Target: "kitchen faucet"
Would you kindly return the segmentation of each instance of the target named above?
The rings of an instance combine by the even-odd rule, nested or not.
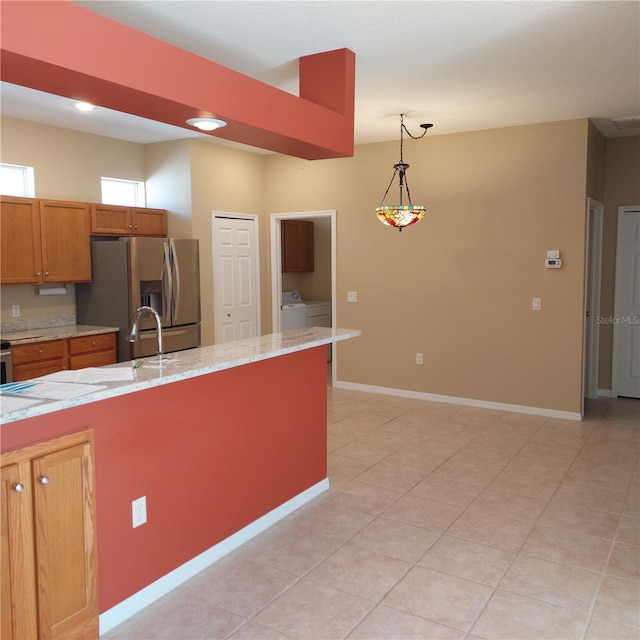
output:
[[[149,306],[141,306],[136,311],[133,317],[130,329],[127,337],[128,341],[133,343],[136,341],[138,333],[138,322],[141,316],[147,313],[153,315],[156,322],[157,344],[158,346],[157,353],[161,361],[163,355],[162,334],[162,328],[160,315],[158,313],[155,309]]]

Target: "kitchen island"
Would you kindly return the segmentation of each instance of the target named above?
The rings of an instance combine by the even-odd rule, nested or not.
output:
[[[69,433],[92,429],[94,438],[98,555],[98,589],[101,633],[105,632],[329,487],[326,468],[326,344],[358,336],[358,331],[312,327],[171,354],[168,362],[156,363],[157,358],[147,358],[135,372],[134,380],[107,382],[95,391],[72,399],[44,401],[29,407],[2,413],[1,446],[4,452]],[[146,496],[147,523],[132,529],[132,501]]]

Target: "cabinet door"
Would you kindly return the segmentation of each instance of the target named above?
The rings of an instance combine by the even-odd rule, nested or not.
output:
[[[67,369],[69,365],[67,350],[67,340],[56,340],[18,345],[12,348],[13,370],[13,377],[15,381],[25,380]]]
[[[33,541],[32,499],[30,465],[26,462],[6,466],[1,469],[0,533],[1,545],[1,574],[0,599],[1,603],[0,636],[3,640],[19,640],[37,638],[37,621],[35,571],[35,559]]]
[[[35,458],[32,463],[32,480],[35,510],[35,533],[37,562],[37,589],[39,608],[40,638],[98,638],[98,624],[95,508],[94,501],[92,453],[91,443],[87,442]]]
[[[141,208],[133,208],[133,235],[140,236],[167,236],[167,219],[166,210],[161,209]]]
[[[111,205],[103,205],[91,204],[91,234],[98,234],[122,236],[132,235],[132,213],[131,208],[127,207]]]
[[[40,200],[40,213],[43,265],[43,282],[82,282],[91,280],[90,229],[89,205],[84,203]]]
[[[41,281],[42,267],[42,253],[41,248],[39,204],[36,199],[1,197],[0,202],[0,284],[33,284]]]
[[[299,234],[300,252],[299,259],[300,271],[307,272],[314,272],[314,223],[310,221],[299,221]]]
[[[282,262],[282,272],[306,272],[314,270],[314,233],[313,222],[309,221],[289,220],[284,220],[281,224]]]

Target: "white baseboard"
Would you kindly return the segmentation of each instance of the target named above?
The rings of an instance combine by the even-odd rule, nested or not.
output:
[[[200,554],[103,613],[99,617],[100,636],[104,634],[168,593],[184,582],[288,515],[328,489],[330,481],[326,478],[279,506],[219,543]]]
[[[336,381],[333,386],[340,389],[350,390],[389,395],[408,398],[453,404],[511,412],[542,416],[568,420],[581,421],[583,416],[579,413],[544,408],[510,404],[434,394],[355,383]]]
[[[615,397],[611,389],[598,389],[597,391],[598,397],[604,397],[611,398]]]

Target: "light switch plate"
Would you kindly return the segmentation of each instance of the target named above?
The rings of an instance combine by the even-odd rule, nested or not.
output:
[[[347,302],[352,303],[358,302],[357,301],[357,292],[353,291],[348,291],[347,294]]]

